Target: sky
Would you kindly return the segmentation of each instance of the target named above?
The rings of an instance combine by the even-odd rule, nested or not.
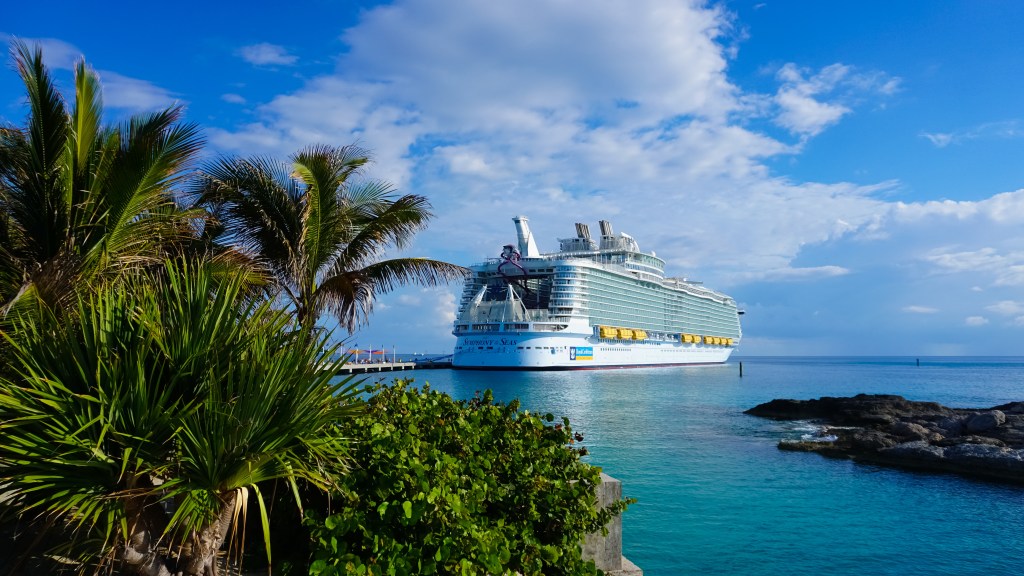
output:
[[[668,274],[698,280],[733,297],[744,311],[741,355],[1024,355],[1024,44],[1020,40],[1024,3],[1013,0],[902,2],[615,0],[396,0],[392,2],[304,0],[239,4],[177,0],[172,11],[161,3],[19,2],[3,8],[0,40],[22,39],[42,45],[47,62],[70,95],[70,68],[83,56],[101,77],[108,120],[180,103],[204,130],[207,157],[267,155],[283,159],[308,144],[357,144],[373,152],[370,176],[430,199],[435,217],[402,256],[424,256],[467,265],[493,257],[516,236],[512,217],[527,215],[541,251],[557,251],[557,239],[575,235],[573,223],[605,219],[666,261]],[[411,352],[450,352],[455,342],[451,330],[461,285],[405,289],[378,298],[370,324],[348,339],[349,345]],[[21,82],[10,65],[0,70],[0,123],[22,124],[27,114]]]

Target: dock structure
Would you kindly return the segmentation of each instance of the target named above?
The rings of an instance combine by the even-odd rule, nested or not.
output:
[[[346,363],[338,368],[338,374],[354,374],[375,372],[379,372],[416,369],[417,365],[413,362],[382,362],[378,363],[361,364],[359,363]]]

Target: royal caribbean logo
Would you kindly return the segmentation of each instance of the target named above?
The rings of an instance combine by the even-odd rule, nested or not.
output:
[[[593,347],[569,347],[569,358],[571,361],[582,360],[593,360]]]

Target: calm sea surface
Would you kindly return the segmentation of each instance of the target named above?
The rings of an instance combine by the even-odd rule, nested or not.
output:
[[[777,441],[809,433],[808,424],[775,422],[741,414],[745,409],[775,398],[801,399],[883,392],[958,407],[986,407],[1024,399],[1024,358],[921,358],[919,367],[914,358],[738,358],[723,366],[571,372],[492,372],[429,370],[401,373],[461,399],[471,397],[475,391],[490,387],[498,400],[520,399],[524,408],[569,417],[574,429],[584,434],[590,462],[623,482],[624,494],[639,499],[624,515],[624,554],[651,576],[682,574],[780,575],[965,575],[1017,574],[1024,571],[1024,487],[896,470],[777,450]]]

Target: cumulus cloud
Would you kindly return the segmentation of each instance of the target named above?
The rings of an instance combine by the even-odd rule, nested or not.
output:
[[[221,100],[231,103],[236,104],[245,104],[246,100],[243,96],[233,93],[226,93],[221,96]]]
[[[987,318],[980,316],[970,316],[965,319],[965,326],[977,327],[982,326],[989,324],[989,320]]]
[[[938,309],[931,307],[915,305],[910,305],[902,308],[902,311],[909,313],[920,314],[933,314],[938,312]]]
[[[845,116],[853,111],[849,103],[869,93],[891,95],[899,89],[900,80],[881,73],[859,73],[849,66],[838,63],[827,66],[816,73],[789,63],[781,67],[776,75],[781,85],[774,97],[774,102],[780,110],[774,121],[794,134],[813,137]],[[834,101],[826,101],[830,96]]]
[[[259,66],[272,65],[290,66],[297,62],[298,57],[289,53],[285,47],[268,43],[257,43],[259,44],[248,45],[243,47],[238,50],[238,55],[251,64]]]
[[[765,161],[799,152],[799,148],[743,125],[752,112],[749,97],[728,80],[723,33],[731,27],[730,16],[717,7],[652,1],[600,3],[583,12],[570,3],[525,0],[525,4],[406,0],[368,10],[359,24],[342,35],[349,48],[340,56],[336,74],[313,78],[296,91],[280,95],[257,107],[258,120],[233,130],[209,130],[211,142],[221,151],[285,155],[310,142],[357,142],[374,152],[375,169],[401,188],[430,196],[439,216],[431,228],[447,230],[443,238],[424,235],[425,242],[459,246],[483,257],[506,241],[507,217],[528,211],[542,242],[565,235],[567,213],[580,222],[610,218],[668,261],[672,274],[699,268],[705,280],[727,283],[763,278],[793,281],[846,274],[844,266],[794,267],[791,260],[806,246],[867,232],[887,209],[878,198],[897,183],[795,183],[772,177]],[[791,66],[779,79],[787,89],[828,105],[830,96],[843,95],[845,114],[852,113],[857,93],[894,91],[896,80],[838,65],[811,74]],[[791,118],[804,135],[824,128],[829,122]]]

